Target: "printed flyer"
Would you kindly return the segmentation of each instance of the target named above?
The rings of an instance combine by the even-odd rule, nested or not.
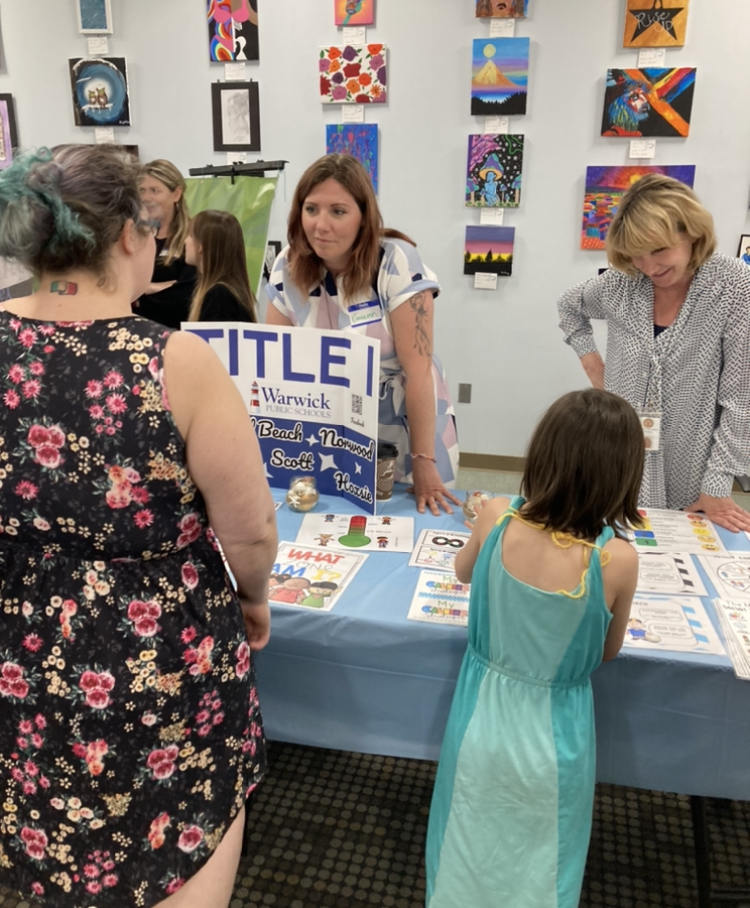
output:
[[[457,626],[468,626],[470,585],[461,583],[454,575],[431,571],[421,571],[407,617],[409,620],[413,620]]]
[[[270,603],[328,611],[332,609],[366,559],[366,554],[346,554],[317,547],[300,545],[288,542],[280,542],[277,557],[272,571],[269,586],[269,599]]]
[[[258,436],[268,482],[272,487],[286,489],[294,476],[314,476],[320,494],[342,497],[374,515],[375,498],[380,349],[378,340],[345,332],[226,322],[185,323],[182,328],[201,336],[216,351],[241,393]]]
[[[408,566],[426,568],[430,570],[453,573],[456,555],[466,544],[472,535],[467,532],[462,532],[426,529],[421,532],[413,551]]]
[[[665,596],[637,596],[633,600],[623,646],[631,648],[724,655],[724,649],[700,599],[695,597]]]
[[[639,513],[644,522],[643,527],[635,529],[629,533],[631,541],[638,551],[701,554],[725,551],[725,547],[715,527],[703,514],[662,509],[639,509]]]
[[[414,518],[389,516],[366,517],[362,515],[347,515],[308,513],[304,517],[296,538],[297,544],[309,544],[341,551],[357,550],[367,551],[411,552],[414,536]]]

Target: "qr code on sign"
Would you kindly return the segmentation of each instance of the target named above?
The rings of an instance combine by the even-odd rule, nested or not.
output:
[[[352,413],[356,415],[362,415],[362,409],[363,399],[361,395],[352,394]]]

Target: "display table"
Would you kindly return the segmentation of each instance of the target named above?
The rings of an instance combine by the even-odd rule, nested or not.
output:
[[[466,629],[406,620],[420,569],[408,567],[409,554],[372,552],[339,602],[328,612],[272,604],[272,637],[266,649],[256,657],[259,689],[267,735],[271,739],[329,748],[437,761],[457,675],[466,645]],[[599,781],[682,793],[750,800],[750,683],[736,680],[728,657],[625,650],[615,660],[600,667],[593,676],[596,707]],[[460,508],[452,516],[417,515],[413,498],[400,491],[378,513],[415,517],[415,539],[421,529],[464,529]],[[277,514],[280,540],[294,541],[302,516],[282,505]],[[338,499],[322,498],[316,511],[355,514],[356,509]],[[721,531],[726,546],[734,550],[750,550],[747,538]],[[708,592],[714,591],[704,574]],[[284,493],[273,490],[279,501]]]

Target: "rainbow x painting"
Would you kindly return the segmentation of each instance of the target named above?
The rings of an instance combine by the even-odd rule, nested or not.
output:
[[[644,68],[627,70],[615,69],[608,70],[606,84],[602,129],[602,136],[648,137],[671,136],[687,137],[689,132],[696,72],[694,68]]]
[[[473,41],[471,104],[471,114],[477,116],[503,116],[526,113],[530,38],[497,38],[493,39],[477,39]]]
[[[638,166],[595,166],[587,168],[581,239],[581,248],[587,250],[604,249],[607,232],[618,207],[620,199],[626,190],[643,176],[650,173],[657,173],[676,179],[692,188],[695,180],[695,165],[642,165]]]
[[[465,242],[464,275],[472,275],[478,273],[492,273],[504,276],[510,276],[512,272],[515,227],[480,226],[476,227],[468,226],[466,230]]]

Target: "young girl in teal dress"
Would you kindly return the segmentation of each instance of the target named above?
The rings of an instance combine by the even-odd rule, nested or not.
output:
[[[456,576],[471,585],[468,648],[460,671],[437,772],[427,835],[427,908],[496,908],[578,908],[590,834],[595,778],[595,728],[590,674],[602,661],[614,658],[622,646],[637,578],[637,555],[619,528],[638,523],[637,500],[643,467],[644,441],[639,419],[628,403],[610,392],[591,389],[566,394],[551,406],[535,430],[528,449],[520,497],[489,500],[477,519],[469,542],[456,558]]]

